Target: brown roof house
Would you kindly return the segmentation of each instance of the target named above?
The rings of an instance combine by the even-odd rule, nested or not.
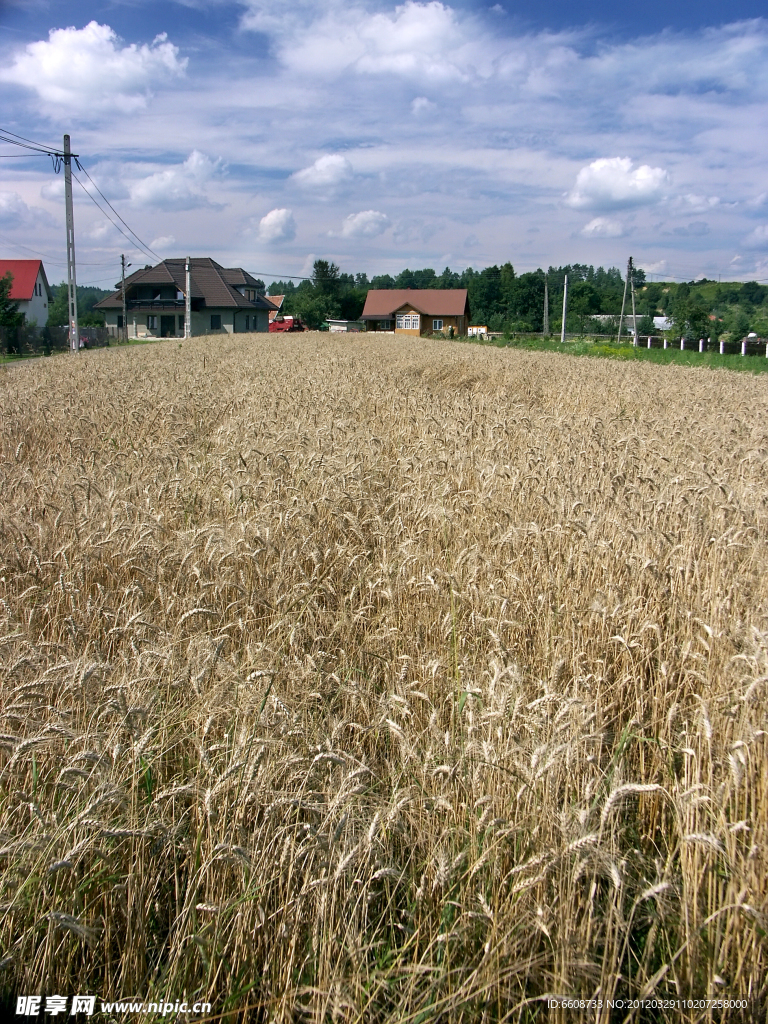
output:
[[[268,332],[269,314],[276,308],[260,291],[262,284],[241,268],[224,268],[211,258],[190,258],[191,332],[193,336],[206,334]],[[165,259],[156,266],[136,271],[125,280],[128,337],[182,337],[184,333],[186,276],[186,259]],[[95,304],[94,308],[104,314],[111,334],[116,335],[123,330],[123,307],[122,284],[113,294]]]
[[[415,335],[426,335],[437,332],[448,333],[451,326],[457,336],[466,334],[470,316],[467,289],[389,289],[368,291],[365,305],[361,319],[365,321],[369,331],[387,331]]]

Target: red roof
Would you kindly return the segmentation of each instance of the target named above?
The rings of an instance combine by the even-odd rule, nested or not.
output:
[[[276,307],[273,312],[272,309],[269,313],[269,322],[272,323],[279,313],[282,307],[285,296],[283,295],[273,295],[268,298]]]
[[[0,259],[0,279],[10,272],[13,276],[13,280],[9,299],[16,301],[27,301],[32,299],[34,292],[34,287],[43,262],[38,259],[34,260],[12,259],[8,260]]]
[[[368,291],[362,318],[367,319],[391,318],[397,310],[406,305],[427,316],[462,316],[467,314],[467,289],[381,289]]]

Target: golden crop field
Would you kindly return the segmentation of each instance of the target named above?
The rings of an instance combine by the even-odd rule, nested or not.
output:
[[[104,999],[209,1000],[213,1020],[345,1022],[475,1022],[589,1018],[547,1006],[547,995],[605,1000],[596,1020],[764,1019],[768,1008],[768,379],[730,372],[591,360],[380,336],[306,334],[199,339],[41,359],[0,370],[2,410],[0,480],[0,973],[3,993],[93,993]],[[666,1009],[608,1010],[608,999],[668,999]],[[679,999],[747,1000],[740,1011],[673,1005]]]

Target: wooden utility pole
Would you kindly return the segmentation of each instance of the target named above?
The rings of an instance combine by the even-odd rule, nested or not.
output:
[[[71,153],[70,144],[70,136],[66,133],[63,138],[65,182],[66,227],[67,243],[68,289],[68,316],[70,347],[75,353],[79,353],[79,336],[76,281],[75,250],[71,163],[72,157],[77,155]]]
[[[545,336],[549,335],[549,312],[548,289],[548,279],[545,273],[544,296],[543,327],[543,333]]]
[[[564,282],[563,307],[562,312],[561,343],[565,342],[566,323],[567,311],[568,275],[565,275]]]

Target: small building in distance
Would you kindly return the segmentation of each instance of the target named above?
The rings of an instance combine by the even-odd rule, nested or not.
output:
[[[0,279],[10,273],[13,278],[9,297],[11,301],[18,304],[19,311],[24,314],[27,325],[35,323],[40,327],[45,327],[48,317],[48,308],[53,299],[52,294],[42,262],[38,259],[0,259]]]
[[[268,332],[270,311],[277,311],[275,305],[261,293],[262,284],[241,268],[224,268],[211,258],[190,258],[191,302],[191,335]],[[131,274],[125,281],[128,337],[182,337],[184,333],[186,276],[184,257],[164,260],[154,267],[146,267]],[[103,313],[110,333],[117,336],[123,331],[123,310],[122,287],[119,282],[116,291],[93,307]]]
[[[326,321],[330,333],[358,333],[366,330],[366,326],[365,322],[361,320],[353,321],[338,319],[327,318]]]
[[[368,291],[361,319],[366,322],[368,331],[389,331],[417,336],[435,333],[448,333],[451,327],[456,335],[466,335],[470,317],[467,289],[379,289]]]
[[[275,308],[269,311],[269,324],[271,325],[273,322],[280,314],[285,297],[285,295],[272,295],[267,297],[274,307]]]

